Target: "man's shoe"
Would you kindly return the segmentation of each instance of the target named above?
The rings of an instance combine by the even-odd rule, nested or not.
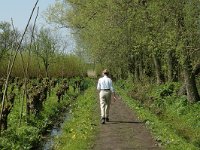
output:
[[[105,118],[102,118],[101,120],[101,124],[105,124]]]
[[[104,119],[107,121],[105,122],[109,122],[109,118]]]

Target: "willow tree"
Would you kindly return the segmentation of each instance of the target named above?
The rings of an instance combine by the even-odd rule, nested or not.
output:
[[[12,49],[15,42],[16,42],[14,36],[14,32],[11,28],[11,27],[10,23],[6,22],[0,22],[0,61],[7,53],[8,55],[8,51]]]
[[[54,57],[56,49],[56,41],[54,37],[48,29],[41,29],[35,42],[35,44],[36,48],[34,50],[35,54],[40,58],[41,58],[42,61],[44,65],[46,76],[47,77],[49,77],[48,73],[50,64],[50,62],[51,64]]]
[[[174,11],[175,15],[176,22],[177,36],[182,65],[183,67],[183,72],[185,83],[187,94],[188,100],[191,102],[195,102],[200,100],[200,99],[197,88],[195,79],[195,75],[193,74],[192,57],[193,49],[197,46],[195,41],[199,38],[199,24],[198,20],[200,16],[199,9],[200,5],[200,1],[191,0],[193,1],[188,1],[182,0],[184,1],[178,1]]]

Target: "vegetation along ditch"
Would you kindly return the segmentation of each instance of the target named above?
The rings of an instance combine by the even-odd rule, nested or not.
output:
[[[62,120],[68,118],[65,114],[69,110],[69,105],[74,103],[78,95],[80,95],[84,88],[77,87],[74,88],[74,82],[81,81],[78,79],[52,79],[50,80],[46,78],[30,80],[27,85],[28,89],[27,95],[25,98],[23,94],[24,84],[22,86],[18,86],[23,80],[16,78],[9,83],[8,93],[16,93],[13,104],[7,102],[4,108],[3,115],[4,122],[1,122],[2,128],[0,140],[0,148],[3,149],[37,149],[42,138],[54,125],[54,124],[59,125]],[[88,82],[82,80],[82,82]],[[7,111],[11,109],[13,111]],[[52,130],[52,134],[55,130]],[[26,97],[26,101],[24,100]]]

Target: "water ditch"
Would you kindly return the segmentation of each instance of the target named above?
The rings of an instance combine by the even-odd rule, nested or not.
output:
[[[33,150],[53,150],[53,147],[55,143],[55,139],[56,137],[61,135],[62,134],[62,130],[64,123],[66,123],[69,119],[70,121],[71,115],[70,110],[71,110],[70,106],[67,106],[66,108],[62,110],[62,111],[57,118],[54,118],[52,122],[54,124],[48,128],[45,132],[45,133],[42,134],[41,141],[38,146],[32,149]]]
[[[72,103],[65,106],[64,107],[61,111],[58,116],[52,119],[52,124],[42,133],[41,137],[41,141],[37,146],[32,148],[31,150],[53,150],[55,142],[55,138],[61,135],[62,133],[63,125],[68,121],[71,119],[71,110],[73,106],[73,104],[77,98],[77,95],[71,98],[70,97]]]
[[[67,122],[70,118],[70,114],[68,110],[67,112],[66,112],[60,116],[59,120],[56,124],[55,123],[53,127],[49,132],[48,130],[48,134],[44,136],[43,136],[42,140],[43,139],[42,145],[40,149],[43,150],[51,150],[53,149],[55,137],[59,136],[60,134],[61,136],[63,126],[65,122]]]

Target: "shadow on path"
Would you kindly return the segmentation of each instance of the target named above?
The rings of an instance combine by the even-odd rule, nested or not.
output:
[[[129,123],[132,124],[130,123],[135,124],[144,124],[144,122],[138,121],[110,121],[106,123],[112,124],[125,123]]]
[[[138,119],[138,118],[134,111],[131,110],[122,100],[118,98],[112,105],[110,111],[110,121],[105,123],[105,124],[100,125],[99,133],[96,137],[94,144],[91,148],[93,150],[135,150],[159,150],[162,148],[159,148],[157,143],[151,135],[151,134],[145,125],[145,122]],[[99,112],[100,114],[100,110],[99,108]]]

